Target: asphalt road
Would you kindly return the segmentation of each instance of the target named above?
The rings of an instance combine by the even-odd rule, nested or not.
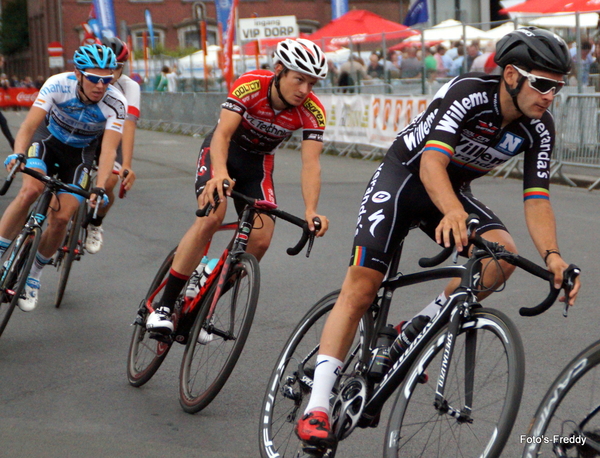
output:
[[[339,288],[346,269],[359,200],[376,163],[324,155],[321,212],[331,218],[330,232],[316,243],[311,257],[288,257],[284,251],[300,237],[296,228],[280,221],[269,253],[261,263],[262,284],[258,310],[246,348],[229,382],[212,404],[198,415],[188,415],[180,409],[177,398],[177,376],[183,348],[176,345],[155,377],[139,390],[127,385],[125,365],[134,313],[162,259],[178,241],[194,218],[194,166],[201,139],[139,130],[137,137],[135,168],[139,180],[125,199],[116,203],[105,223],[105,246],[98,255],[87,255],[74,268],[62,307],[56,310],[52,304],[58,276],[52,267],[44,271],[39,308],[28,314],[16,310],[0,342],[0,457],[184,457],[222,458],[259,456],[257,439],[259,411],[268,376],[287,336],[310,305],[331,290]],[[516,322],[525,342],[527,366],[525,391],[519,417],[505,451],[506,458],[520,456],[519,435],[526,430],[531,415],[552,380],[571,357],[598,337],[599,312],[593,286],[600,276],[597,237],[599,193],[553,185],[551,196],[557,214],[561,249],[567,260],[581,265],[584,285],[577,305],[565,320],[558,306],[539,318],[521,318],[516,310],[522,305],[532,305],[546,293],[547,286],[525,273],[516,272],[505,290],[487,299],[486,304],[506,311]],[[523,254],[539,261],[524,225],[520,180],[484,178],[475,182],[474,193],[498,213],[512,232]],[[299,152],[283,150],[277,153],[275,180],[280,208],[302,216],[303,206],[299,190]],[[385,426],[383,418],[378,430],[358,430],[340,446],[338,457],[380,456]],[[443,285],[405,294],[393,319],[407,319],[438,294]],[[433,243],[417,232],[410,234],[403,263],[405,271],[415,270],[417,257],[437,252]],[[8,196],[0,198],[1,212],[18,189],[14,185]],[[15,133],[20,114],[10,115],[11,126]],[[7,151],[4,138],[0,138],[0,151]]]

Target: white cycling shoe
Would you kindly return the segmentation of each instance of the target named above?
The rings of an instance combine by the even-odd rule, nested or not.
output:
[[[85,244],[85,248],[90,254],[94,254],[100,251],[103,244],[103,230],[101,226],[95,226],[89,223],[88,228],[87,236]]]
[[[31,277],[27,279],[25,287],[23,292],[18,300],[18,305],[21,310],[25,312],[31,311],[35,309],[37,305],[40,286],[40,281]]]

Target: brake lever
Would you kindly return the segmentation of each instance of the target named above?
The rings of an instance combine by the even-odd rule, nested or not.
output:
[[[316,234],[320,229],[322,225],[320,218],[316,217],[313,219],[314,227],[315,225],[315,230],[310,232],[307,249],[306,254],[307,259],[310,255],[312,248],[316,235]]]
[[[575,265],[571,263],[565,271],[564,274],[563,287],[565,294],[565,303],[563,312],[563,316],[567,318],[568,314],[569,305],[568,301],[570,293],[574,287],[575,279],[581,274],[581,269]]]

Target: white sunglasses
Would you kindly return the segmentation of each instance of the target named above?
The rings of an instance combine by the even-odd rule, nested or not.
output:
[[[534,75],[513,65],[512,65],[522,76],[526,77],[528,81],[531,88],[544,95],[552,91],[555,94],[559,92],[565,84],[565,81],[561,80],[555,80],[550,78],[544,77],[538,75]]]

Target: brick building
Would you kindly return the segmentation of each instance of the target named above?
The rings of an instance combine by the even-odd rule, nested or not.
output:
[[[180,0],[114,0],[114,7],[119,36],[123,37],[127,31],[132,35],[134,49],[142,49],[142,35],[147,29],[144,13],[147,8],[152,14],[155,42],[167,49],[192,47],[200,49],[198,14],[203,10],[207,23],[207,40],[209,45],[217,42],[218,31],[214,1]],[[63,44],[66,70],[70,68],[70,58],[83,37],[83,29],[81,24],[87,20],[92,6],[92,0],[27,0],[30,31],[30,48],[27,74],[48,76],[61,70],[48,68],[47,43],[57,41]],[[296,15],[300,30],[309,34],[331,21],[331,5],[330,1],[312,0],[240,0],[238,9],[240,18],[250,17],[254,14],[260,17],[288,15]],[[366,9],[395,21],[401,21],[400,4],[407,11],[408,0],[372,0],[354,1],[350,0],[350,8]]]
[[[147,29],[144,13],[148,8],[152,15],[155,41],[165,49],[188,48],[200,48],[198,14],[204,14],[207,22],[208,44],[216,44],[218,32],[214,0],[201,1],[195,0],[113,0],[119,36],[123,37],[129,32],[132,36],[134,49],[142,49],[142,35]],[[92,0],[27,0],[30,36],[30,49],[19,56],[14,56],[11,65],[17,74],[40,75],[47,77],[63,69],[49,69],[47,49],[48,43],[55,41],[62,43],[65,57],[65,69],[71,69],[70,58],[83,37],[82,23],[87,21],[92,5]],[[332,18],[331,2],[319,0],[239,0],[238,18],[295,15],[301,32],[310,33],[327,24]],[[489,21],[489,5],[498,0],[457,0],[452,4],[438,0],[430,0],[431,19],[437,21],[456,16],[465,16],[465,21]],[[412,0],[348,0],[350,9],[366,9],[395,22],[402,22]],[[463,11],[479,11],[474,17],[467,17]],[[456,5],[460,5],[459,13],[453,12]],[[0,4],[8,1],[0,0]]]

